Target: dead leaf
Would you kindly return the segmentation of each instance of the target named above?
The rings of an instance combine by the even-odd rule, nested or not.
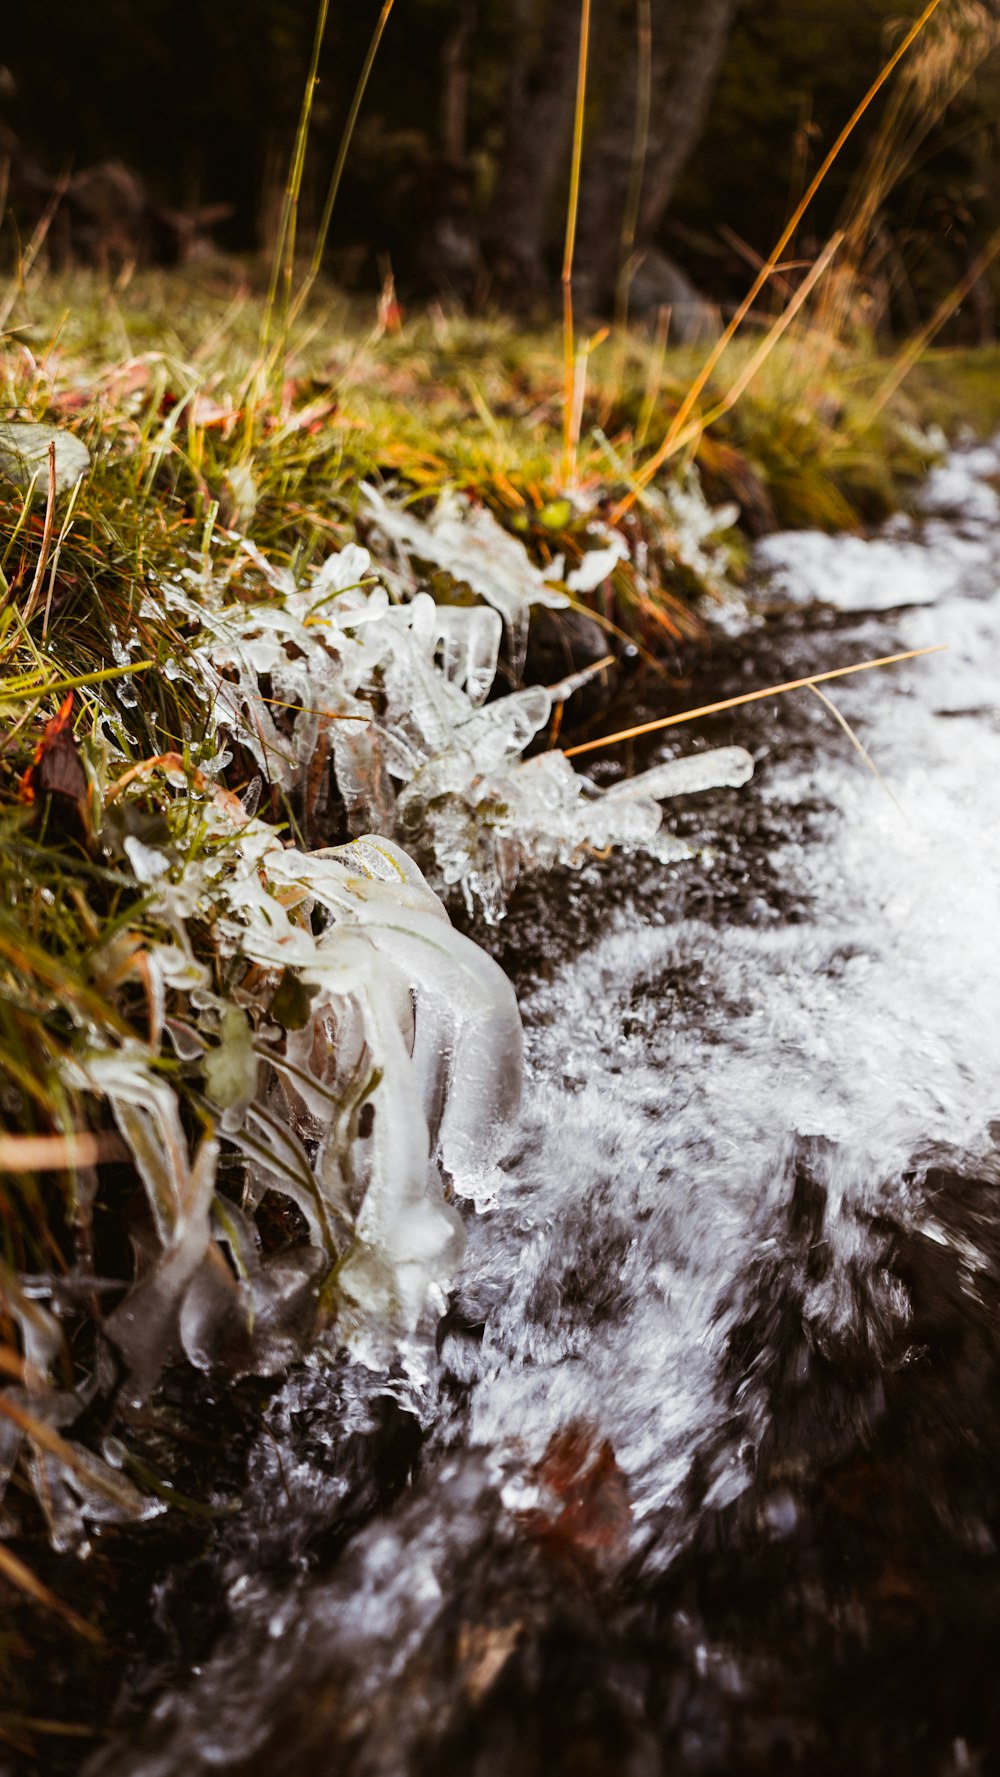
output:
[[[56,716],[49,720],[36,747],[33,761],[20,780],[18,798],[23,803],[31,805],[51,796],[61,808],[64,819],[72,813],[83,830],[87,832],[87,782],[73,730],[74,694],[71,690],[66,696]]]

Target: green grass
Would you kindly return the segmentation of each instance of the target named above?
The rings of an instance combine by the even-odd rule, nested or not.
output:
[[[136,590],[149,570],[166,574],[207,544],[218,526],[245,531],[268,554],[298,570],[355,535],[361,481],[393,479],[417,497],[458,486],[491,507],[541,560],[562,552],[571,567],[581,552],[581,513],[559,503],[563,449],[563,370],[558,333],[523,333],[503,319],[420,314],[405,318],[399,332],[378,332],[373,312],[319,286],[311,293],[285,360],[259,360],[264,295],[230,266],[221,265],[198,275],[142,274],[117,291],[93,274],[41,278],[23,297],[12,315],[0,400],[8,414],[66,424],[90,443],[98,460],[62,558],[62,603],[52,630],[59,650],[83,670],[108,657],[110,622],[156,658],[156,638],[143,633]],[[864,419],[887,368],[870,352],[836,350],[801,327],[779,344],[740,403],[703,436],[697,461],[711,501],[736,500],[749,530],[788,525],[856,529],[902,504],[931,457],[915,430],[926,421],[985,429],[997,419],[995,359],[975,354],[932,353],[870,426]],[[581,504],[588,514],[608,512],[665,431],[701,361],[693,350],[659,352],[649,337],[613,335],[591,353],[577,463]],[[698,630],[698,586],[676,560],[656,511],[639,503],[630,519],[653,551],[653,583],[640,589],[626,565],[615,577],[613,604],[602,599],[602,614],[649,645]],[[42,519],[44,489],[36,488],[34,508],[4,569],[26,573]],[[707,410],[735,380],[752,346],[735,343],[703,398]],[[158,710],[157,732],[176,733],[176,714]]]

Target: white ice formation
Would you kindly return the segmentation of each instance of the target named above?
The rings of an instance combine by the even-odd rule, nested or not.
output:
[[[532,687],[485,703],[497,671],[502,621],[521,622],[533,598],[555,599],[514,539],[504,538],[521,559],[521,579],[502,618],[494,605],[440,606],[424,591],[399,604],[375,583],[369,553],[353,545],[329,559],[303,588],[253,555],[270,582],[272,596],[252,605],[194,602],[183,588],[170,595],[202,631],[184,670],[198,672],[211,697],[213,731],[238,740],[270,786],[308,797],[319,815],[334,785],[351,833],[378,831],[406,846],[439,890],[459,889],[470,906],[479,901],[488,919],[498,919],[521,869],[573,862],[611,846],[649,846],[664,859],[685,857],[686,849],[663,831],[658,797],[676,794],[660,770],[604,796],[557,751],[521,757],[547,723],[565,687]],[[691,790],[732,783],[732,749],[726,749],[713,776],[713,753],[699,754]],[[455,571],[461,552],[451,533],[467,527],[475,539],[481,532],[477,522],[449,518],[445,533]],[[753,767],[743,752],[741,783]],[[507,584],[499,555],[493,571]]]
[[[243,539],[228,536],[229,579],[204,562],[156,594],[187,633],[184,650],[165,666],[203,704],[198,757],[163,756],[116,794],[156,796],[170,834],[155,846],[124,828],[121,844],[143,894],[142,978],[150,1015],[147,1040],[80,1042],[66,1084],[107,1103],[149,1201],[148,1225],[136,1234],[138,1276],[105,1321],[135,1397],[149,1392],[177,1341],[194,1364],[235,1373],[278,1371],[319,1326],[371,1363],[403,1351],[415,1365],[464,1244],[457,1199],[488,1205],[498,1188],[497,1162],[521,1092],[521,1025],[512,989],[494,961],[453,928],[435,889],[458,889],[496,919],[520,870],[576,861],[611,846],[645,846],[665,858],[687,854],[661,827],[660,797],[747,779],[753,763],[738,747],[662,764],[602,792],[557,750],[522,757],[576,681],[487,700],[493,689],[504,625],[522,638],[531,603],[561,604],[515,541],[459,502],[439,509],[429,544],[411,539],[405,515],[369,496],[384,533],[460,578],[487,602],[443,607],[419,590],[405,603],[379,583],[366,550],[347,546],[301,584]],[[342,846],[309,850],[252,812],[261,786],[314,831],[335,815],[352,838]],[[303,1237],[265,1258],[254,1216],[269,1191],[296,1206]],[[259,774],[243,803],[215,783],[234,746]],[[129,937],[119,934],[94,964],[98,984],[127,974]],[[612,567],[618,546],[606,540],[598,567]]]

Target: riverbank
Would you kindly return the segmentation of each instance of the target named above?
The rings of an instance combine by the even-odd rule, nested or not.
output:
[[[997,1375],[995,1161],[995,822],[997,741],[988,679],[996,621],[996,451],[956,458],[927,487],[919,520],[859,546],[839,538],[810,553],[794,600],[795,536],[768,545],[772,614],[691,686],[692,701],[875,653],[947,641],[949,654],[850,682],[838,701],[884,776],[877,784],[808,692],[700,722],[693,746],[747,745],[760,770],[750,791],[684,803],[673,824],[692,855],[672,870],[639,852],[528,880],[489,942],[518,986],[528,1040],[528,1093],[513,1129],[496,1208],[466,1217],[469,1245],[425,1368],[366,1369],[322,1347],[287,1378],[223,1385],[195,1370],[168,1372],[155,1407],[132,1413],[122,1434],[199,1506],[100,1531],[87,1562],[44,1555],[42,1570],[126,1658],[125,1687],[106,1651],[42,1630],[44,1686],[53,1715],[78,1724],[82,1696],[104,1723],[117,1695],[116,1733],[101,1772],[312,1771],[319,1756],[349,1771],[467,1771],[480,1756],[533,1770],[611,1769],[757,1773],[803,1750],[825,1771],[880,1771],[899,1752],[926,1777],[996,1737],[989,1664],[980,1657],[995,1630],[996,1459],[982,1404]],[[78,1746],[38,1737],[41,1770],[79,1770]],[[919,1669],[920,1698],[892,1675]],[[662,756],[659,738],[635,762],[649,768]]]
[[[875,414],[892,367],[791,339],[773,354],[758,389],[707,433],[696,474],[672,470],[616,524],[633,468],[664,432],[695,362],[638,340],[597,344],[588,361],[573,497],[565,493],[558,343],[490,323],[316,307],[289,362],[261,352],[262,306],[223,272],[191,281],[138,278],[115,292],[88,278],[39,285],[9,317],[3,447],[33,422],[82,441],[90,461],[46,452],[7,466],[2,657],[0,1068],[4,1071],[2,1317],[7,1549],[28,1565],[6,1577],[103,1618],[93,1585],[60,1577],[103,1522],[107,1585],[157,1512],[197,1528],[234,1502],[187,1454],[223,1377],[264,1396],[291,1357],[318,1335],[382,1364],[393,1342],[428,1338],[463,1237],[453,1200],[491,1204],[496,1148],[516,1104],[517,1012],[501,975],[442,918],[438,898],[496,920],[519,875],[626,847],[669,863],[691,849],[661,825],[659,799],[691,786],[665,765],[600,797],[557,751],[558,739],[603,706],[594,689],[637,647],[651,686],[664,665],[677,690],[721,611],[737,616],[749,542],[779,524],[857,528],[908,499],[945,440],[933,428],[994,424],[996,355],[932,358]],[[752,762],[731,743],[698,782],[740,785]],[[108,1655],[71,1636],[68,1667],[107,1673]],[[26,1645],[23,1608],[5,1646]],[[124,1625],[112,1609],[101,1626],[112,1641]]]

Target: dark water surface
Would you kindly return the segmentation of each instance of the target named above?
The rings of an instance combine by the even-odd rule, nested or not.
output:
[[[672,818],[697,855],[670,871],[637,855],[527,885],[491,944],[519,987],[528,1040],[529,1084],[496,1206],[470,1218],[468,1252],[434,1351],[413,1347],[390,1377],[316,1355],[277,1391],[246,1457],[242,1514],[219,1525],[206,1554],[158,1587],[150,1613],[161,1664],[127,1668],[116,1739],[87,1769],[121,1777],[173,1777],[207,1772],[491,1777],[596,1774],[991,1770],[1000,1752],[1000,1175],[1000,640],[998,455],[977,450],[932,478],[923,519],[872,542],[785,537],[767,545],[772,615],[729,647],[723,673],[733,690],[940,640],[950,652],[831,689],[883,774],[877,784],[818,698],[808,693],[753,706],[684,735],[684,748],[737,740],[754,751],[758,775],[744,791],[677,803]]]

